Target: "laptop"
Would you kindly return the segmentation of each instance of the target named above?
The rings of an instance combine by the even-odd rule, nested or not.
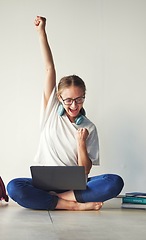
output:
[[[48,191],[71,190],[85,190],[86,188],[86,179],[85,170],[83,166],[31,166],[30,169],[32,177],[32,182],[34,186],[43,190]]]

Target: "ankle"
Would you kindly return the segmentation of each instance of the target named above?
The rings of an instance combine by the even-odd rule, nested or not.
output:
[[[56,209],[60,209],[64,210],[62,209],[67,210],[76,210],[77,206],[76,205],[77,203],[73,201],[63,200],[65,199],[59,199],[57,204]]]

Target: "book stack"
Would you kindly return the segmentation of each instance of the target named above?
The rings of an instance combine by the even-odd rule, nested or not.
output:
[[[142,209],[146,209],[146,193],[140,192],[133,192],[129,193],[126,193],[125,196],[122,197],[122,208],[129,208]]]

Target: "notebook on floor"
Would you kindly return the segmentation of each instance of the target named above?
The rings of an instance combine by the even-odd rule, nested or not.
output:
[[[43,190],[49,191],[54,190],[82,190],[86,189],[86,180],[85,171],[84,167],[80,166],[32,166],[30,167],[32,178],[33,184],[34,186]]]

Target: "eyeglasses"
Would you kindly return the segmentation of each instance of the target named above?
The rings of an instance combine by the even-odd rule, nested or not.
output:
[[[83,95],[83,97],[79,97],[74,99],[71,98],[63,99],[61,95],[60,96],[62,100],[65,105],[70,105],[75,101],[76,104],[80,104],[84,102],[85,98]]]

